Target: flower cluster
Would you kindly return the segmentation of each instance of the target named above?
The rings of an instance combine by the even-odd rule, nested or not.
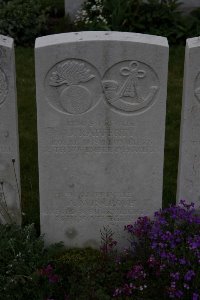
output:
[[[39,269],[37,273],[40,277],[40,281],[43,285],[45,287],[43,292],[44,294],[44,298],[42,299],[49,300],[59,300],[57,299],[69,300],[69,296],[66,291],[67,287],[67,283],[64,277],[65,275],[66,274],[62,274],[63,268],[59,269],[61,270],[55,268],[55,266],[49,263],[48,265]]]
[[[132,296],[134,294],[134,290],[135,292],[138,291],[142,291],[148,287],[145,285],[143,285],[137,286],[132,283],[128,284],[123,284],[125,285],[121,288],[119,288],[115,289],[115,291],[113,295],[113,297],[118,297],[123,295],[128,296]]]
[[[48,279],[49,283],[58,283],[60,280],[60,276],[59,276],[54,273],[54,269],[50,264],[45,267],[39,270],[39,274],[42,276],[46,277]]]
[[[89,0],[91,1],[87,1],[83,4],[83,8],[80,12],[79,10],[75,18],[74,23],[76,26],[81,25],[97,25],[106,26],[108,23],[106,18],[104,14],[104,11],[103,0]]]
[[[140,217],[135,223],[125,226],[125,230],[131,234],[133,241],[134,251],[143,249],[145,254],[143,255],[138,251],[138,257],[140,264],[137,261],[127,272],[125,284],[115,289],[114,294],[114,298],[122,295],[129,296],[139,291],[141,286],[146,287],[150,286],[149,281],[153,279],[159,281],[164,291],[164,297],[178,299],[187,299],[200,300],[200,285],[198,279],[200,272],[200,216],[193,203],[187,204],[183,199],[178,206],[171,206],[163,210],[157,211],[154,215],[153,221],[146,217]]]

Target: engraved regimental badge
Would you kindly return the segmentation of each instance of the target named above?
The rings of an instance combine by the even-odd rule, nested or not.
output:
[[[48,73],[45,80],[45,86],[48,102],[54,109],[67,114],[76,115],[80,115],[89,111],[97,105],[102,97],[103,95],[106,102],[113,111],[120,113],[129,113],[142,112],[152,105],[156,99],[159,89],[159,80],[154,70],[149,66],[144,63],[137,61],[123,61],[116,64],[107,70],[102,79],[95,67],[85,61],[76,59],[69,59],[55,65]]]
[[[143,110],[147,108],[155,101],[157,93],[159,89],[159,81],[156,74],[152,68],[145,64],[138,61],[125,61],[116,64],[109,69],[105,74],[103,80],[103,86],[105,98],[110,107],[118,111],[128,113],[132,113],[137,112]]]
[[[75,59],[70,59],[57,64],[48,72],[45,82],[48,100],[51,106],[56,109],[64,113],[75,115],[79,115],[85,113],[97,104],[102,93],[101,82],[98,73],[94,67],[88,63],[84,61]]]

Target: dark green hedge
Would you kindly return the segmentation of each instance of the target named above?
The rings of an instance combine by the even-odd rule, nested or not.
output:
[[[0,0],[0,34],[6,35],[14,38],[16,44],[27,45],[33,44],[36,37],[47,34],[49,30],[49,21],[51,17],[56,17],[64,15],[64,1],[58,0],[60,1],[46,0]]]

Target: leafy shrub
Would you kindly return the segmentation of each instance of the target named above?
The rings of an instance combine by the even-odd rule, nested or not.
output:
[[[193,10],[190,15],[186,18],[187,31],[190,32],[190,36],[194,36],[192,37],[199,36],[200,34],[200,8],[196,8],[198,9]]]
[[[49,249],[49,251],[45,250],[43,239],[36,237],[34,226],[32,225],[27,226],[22,229],[15,225],[4,225],[0,224],[0,299],[19,300],[28,299],[28,297],[32,300],[44,299],[43,297],[45,289],[43,283],[39,282],[38,269],[47,263],[57,251],[59,254],[60,245],[57,245]]]
[[[42,240],[36,238],[35,235],[33,226],[26,227],[22,230],[18,227],[14,225],[0,225],[0,292],[0,299],[23,299],[24,293],[28,296],[30,291],[34,288],[33,278],[33,274],[38,266],[41,264],[43,259],[42,256],[44,253],[44,248]]]
[[[56,17],[54,18],[63,17],[65,15],[65,11],[64,2],[63,0],[41,0],[40,3],[42,7],[43,10],[48,9],[49,15],[51,17]]]
[[[125,31],[145,33],[149,34],[165,36],[169,39],[170,43],[176,44],[174,43],[185,42],[186,38],[197,33],[196,28],[200,22],[198,18],[192,18],[182,15],[179,9],[180,1],[178,0],[103,0],[89,0],[84,3],[82,9],[77,16],[75,20],[75,24],[79,29],[92,30],[106,30]],[[193,32],[191,34],[191,27],[193,28]]]
[[[115,242],[112,237],[113,235],[110,230],[105,229],[105,232],[102,233],[102,242],[101,251],[88,248],[84,249],[69,249],[59,258],[53,263],[55,264],[48,265],[40,271],[41,276],[47,280],[48,286],[47,290],[48,292],[47,297],[58,300],[62,292],[63,299],[83,300],[87,299],[104,300],[112,299],[112,293],[116,284],[121,282],[123,274],[116,265],[115,260],[116,255],[114,250]],[[55,274],[58,276],[55,280],[52,280]]]
[[[155,300],[166,299],[200,300],[200,294],[200,213],[194,207],[194,203],[188,204],[182,200],[180,206],[171,206],[163,210],[156,211],[152,219],[146,216],[138,218],[137,222],[125,226],[125,230],[129,232],[131,239],[130,247],[119,253],[115,250],[116,242],[113,238],[113,234],[111,230],[105,228],[102,234],[102,242],[100,250],[86,249],[70,249],[63,251],[62,245],[57,245],[45,250],[42,238],[36,238],[33,226],[28,226],[22,229],[12,225],[0,225],[0,299],[22,300],[27,298],[41,300],[53,299],[58,300],[83,300],[87,299],[102,300],[118,299]]]
[[[125,249],[121,254],[113,250],[116,243],[113,239],[113,235],[110,231],[106,231],[102,238],[103,243],[99,252],[91,249],[76,249],[68,250],[58,261],[50,271],[49,280],[53,274],[60,276],[60,283],[53,283],[54,289],[62,282],[64,284],[61,288],[66,288],[68,292],[66,299],[94,299],[98,300],[115,299],[123,300],[127,299],[148,300],[171,299],[200,300],[200,285],[199,281],[200,269],[200,215],[194,208],[193,204],[188,205],[182,200],[180,206],[172,206],[166,209],[156,212],[153,219],[146,217],[140,217],[134,224],[130,224],[124,227],[131,234],[131,245],[129,249]],[[59,299],[54,292],[54,299]]]
[[[107,27],[108,22],[105,13],[104,3],[103,0],[94,0],[90,1],[85,1],[82,7],[82,10],[79,11],[76,17],[74,22],[75,26],[77,26],[78,29],[87,30],[109,29],[109,27]]]
[[[12,0],[3,2],[5,1],[0,2],[0,34],[6,35],[10,36],[14,38],[16,43],[25,45],[33,43],[35,38],[41,35],[45,34],[48,28],[47,23],[48,25],[48,17],[49,7],[45,7],[43,2],[39,0]]]

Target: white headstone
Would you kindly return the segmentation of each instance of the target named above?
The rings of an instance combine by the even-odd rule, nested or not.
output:
[[[177,203],[183,198],[189,202],[193,201],[194,202],[200,204],[200,38],[192,38],[187,40],[186,46],[185,61],[184,87],[183,94],[182,114],[180,143],[179,164],[178,184],[177,195]]]
[[[9,223],[14,221],[19,224],[21,223],[20,198],[20,185],[19,162],[18,135],[17,112],[16,93],[15,70],[14,42],[12,38],[0,35],[0,223]]]
[[[151,214],[162,206],[162,191],[166,98],[168,55],[168,44],[166,38],[130,33],[108,32],[84,32],[55,35],[38,38],[36,42],[36,69],[39,151],[40,204],[41,222],[41,232],[45,233],[47,242],[64,241],[67,246],[92,246],[97,247],[100,241],[100,230],[105,226],[111,228],[122,245],[127,237],[123,230],[124,226],[141,215]]]
[[[83,4],[85,0],[65,0],[65,12],[66,16],[68,13],[72,20],[73,20],[77,14],[77,12],[81,9],[81,5]]]

